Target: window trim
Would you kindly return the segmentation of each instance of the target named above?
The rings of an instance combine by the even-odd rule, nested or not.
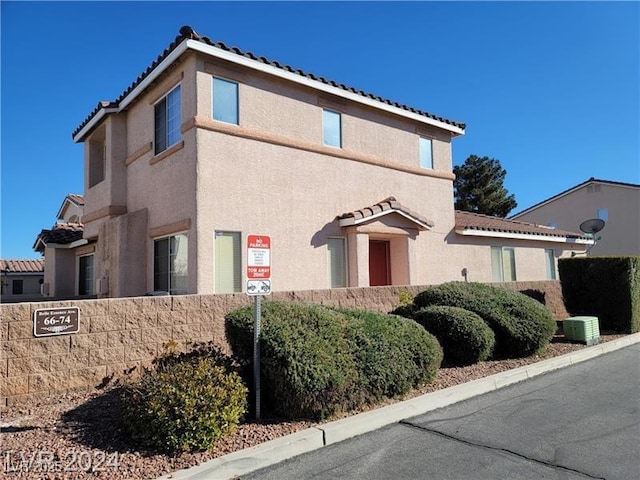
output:
[[[343,148],[343,138],[342,131],[343,129],[342,114],[341,112],[330,108],[322,108],[322,142],[324,146],[339,149]],[[326,127],[328,126],[325,122],[325,113],[328,113],[337,115],[338,123],[337,128],[338,140],[337,145],[327,142]]]
[[[219,122],[225,123],[231,125],[240,125],[240,83],[237,81],[217,75],[212,75],[211,88],[211,116],[212,120]],[[235,96],[235,122],[230,121],[222,119],[216,119],[215,116],[215,80],[220,80],[224,82],[230,83],[235,85],[236,89]]]
[[[433,138],[423,135],[419,135],[419,164],[421,168],[430,170],[434,170],[433,146]],[[429,154],[430,165],[423,165],[423,141],[429,141],[429,150],[430,156]]]
[[[349,288],[349,256],[348,249],[347,238],[343,236],[328,236],[327,239],[327,268],[329,288]],[[331,260],[329,246],[329,240],[341,240],[343,248],[343,254],[344,258],[343,262],[344,272],[343,270],[344,281],[344,285],[340,286],[333,286],[333,282],[331,264]]]
[[[153,290],[157,292],[155,279],[156,275],[156,261],[155,246],[157,241],[165,240],[182,235],[186,238],[187,242],[187,271],[186,269],[187,284],[184,292],[180,291],[177,292],[173,291],[171,284],[171,272],[169,266],[167,271],[168,281],[168,290],[159,290],[161,291],[165,291],[170,295],[179,295],[188,294],[189,268],[189,235],[187,230],[182,231],[178,231],[152,238],[152,278]],[[170,259],[170,253],[168,258]]]
[[[503,246],[491,245],[490,248],[490,256],[492,277],[492,282],[497,282],[501,283],[508,282],[514,282],[518,281],[517,278],[516,251],[516,247]],[[504,256],[504,251],[509,251],[513,252],[513,279],[505,280]],[[500,280],[496,280],[494,277],[494,264],[493,255],[494,249],[500,249]]]
[[[95,295],[95,259],[95,254],[96,253],[92,252],[87,254],[77,256],[77,292],[78,296],[84,296]],[[92,278],[90,283],[91,291],[82,293],[80,281],[81,269],[81,259],[88,257],[93,257],[91,269],[92,273]]]
[[[153,104],[153,124],[154,128],[153,135],[153,149],[154,155],[159,155],[168,150],[182,141],[182,134],[181,130],[182,120],[182,99],[181,82],[167,91],[167,93],[158,98]],[[174,142],[170,143],[170,138],[168,108],[168,97],[178,89],[180,89],[180,94],[178,95],[179,103],[179,112],[178,137]],[[158,144],[156,110],[159,103],[163,102],[164,100],[166,106],[165,111],[165,143],[164,148],[158,150]]]

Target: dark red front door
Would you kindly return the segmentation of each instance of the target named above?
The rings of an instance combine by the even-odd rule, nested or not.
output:
[[[369,245],[369,264],[370,286],[378,286],[391,285],[389,249],[389,241],[370,240]]]

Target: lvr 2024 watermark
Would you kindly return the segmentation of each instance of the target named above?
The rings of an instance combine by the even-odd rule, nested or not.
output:
[[[106,471],[112,469],[118,469],[119,465],[118,452],[108,453],[101,451],[92,451],[70,450],[61,457],[55,452],[47,450],[39,450],[28,452],[13,450],[3,450],[2,455],[3,469],[4,473],[31,472],[91,472]]]

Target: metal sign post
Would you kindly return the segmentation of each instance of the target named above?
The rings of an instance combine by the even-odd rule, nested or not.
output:
[[[269,236],[261,235],[248,235],[247,240],[247,286],[246,293],[251,296],[255,296],[254,309],[254,334],[253,345],[254,383],[256,397],[255,418],[260,420],[260,397],[261,393],[260,384],[260,343],[261,315],[261,296],[271,294],[271,270],[270,266],[271,252],[271,240]]]

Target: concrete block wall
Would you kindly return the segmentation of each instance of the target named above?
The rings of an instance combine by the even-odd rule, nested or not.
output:
[[[187,341],[213,341],[228,351],[229,347],[225,336],[224,317],[226,313],[239,307],[252,304],[253,299],[244,294],[225,295],[200,295],[141,297],[111,299],[5,304],[1,305],[0,336],[0,407],[30,401],[42,400],[52,393],[81,388],[90,388],[105,384],[130,372],[139,371],[164,351],[164,344],[173,340],[183,347]],[[388,312],[398,305],[401,292],[407,291],[414,296],[427,286],[357,288],[308,291],[276,292],[265,301],[299,301]],[[63,307],[76,306],[80,308],[80,331],[75,334],[36,338],[33,334],[33,312],[38,309]],[[530,288],[545,291],[547,304],[555,318],[566,317],[558,281],[503,284],[507,288],[521,290]]]

